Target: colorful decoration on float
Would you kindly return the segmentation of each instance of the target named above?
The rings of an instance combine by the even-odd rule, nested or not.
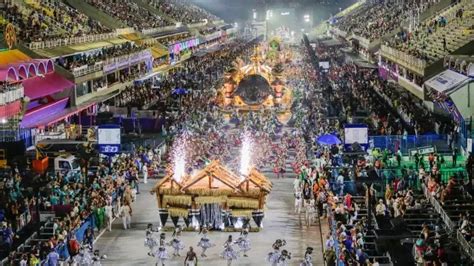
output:
[[[5,28],[4,33],[4,38],[7,45],[9,49],[11,49],[16,45],[17,39],[16,32],[14,27],[13,24],[9,23],[8,23]]]

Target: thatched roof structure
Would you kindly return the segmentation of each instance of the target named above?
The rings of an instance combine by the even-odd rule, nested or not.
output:
[[[212,161],[211,163],[191,176],[184,177],[182,181],[178,183],[173,179],[173,175],[171,172],[159,182],[155,186],[153,190],[156,194],[158,206],[159,208],[174,209],[179,208],[183,211],[192,208],[196,208],[203,204],[217,203],[230,210],[234,209],[235,213],[243,213],[243,211],[260,210],[264,207],[266,196],[270,193],[272,186],[271,182],[262,174],[253,168],[247,177],[242,177],[229,170],[218,161]]]

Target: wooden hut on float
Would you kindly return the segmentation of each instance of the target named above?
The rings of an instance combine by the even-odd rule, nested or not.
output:
[[[225,167],[218,161],[213,161],[201,170],[189,176],[184,177],[179,183],[174,178],[171,172],[159,182],[155,186],[153,190],[156,196],[161,222],[164,227],[169,216],[175,226],[177,226],[179,218],[183,218],[186,226],[197,226],[198,223],[215,229],[225,227],[233,227],[237,219],[240,218],[249,223],[251,217],[260,228],[263,217],[263,211],[265,204],[267,195],[270,193],[272,186],[271,182],[262,174],[253,168],[246,177],[237,175]]]

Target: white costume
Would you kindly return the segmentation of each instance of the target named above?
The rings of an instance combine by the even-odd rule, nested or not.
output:
[[[231,265],[231,264],[233,260],[237,260],[239,253],[234,250],[232,246],[232,242],[226,241],[224,245],[224,250],[221,254],[221,258],[222,257],[227,261],[227,265]]]
[[[163,237],[161,240],[160,238],[160,243],[158,248],[155,254],[155,256],[157,260],[158,266],[161,262],[162,265],[165,265],[165,262],[168,258],[168,254],[166,250],[164,239]]]
[[[180,229],[177,229],[179,230],[175,232],[173,236],[174,238],[170,241],[168,245],[172,246],[174,250],[173,255],[176,256],[180,256],[179,251],[184,249],[185,248],[184,243],[183,245],[181,241],[179,238],[180,233]]]
[[[197,245],[197,246],[202,248],[202,253],[201,255],[202,257],[206,257],[205,252],[208,248],[215,246],[215,244],[211,243],[207,235],[207,232],[204,232],[203,235]]]
[[[300,214],[301,212],[302,205],[303,201],[302,193],[300,189],[298,188],[295,193],[295,213]]]
[[[306,253],[304,258],[303,262],[301,262],[300,266],[313,266],[312,262],[312,258],[311,254]]]
[[[242,235],[239,237],[235,243],[239,246],[241,252],[243,252],[244,256],[247,256],[246,253],[247,252],[251,249],[250,246],[250,241],[248,237],[248,232],[246,231],[244,231]]]
[[[154,237],[152,229],[147,229],[146,232],[146,236],[144,244],[144,246],[149,248],[150,252],[153,252],[154,248],[158,245],[157,239]]]

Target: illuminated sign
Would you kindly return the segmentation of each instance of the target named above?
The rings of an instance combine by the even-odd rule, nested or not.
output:
[[[194,38],[185,41],[176,43],[169,46],[169,52],[174,54],[178,54],[179,53],[183,50],[191,48],[199,45],[200,43],[199,39],[198,38]]]

